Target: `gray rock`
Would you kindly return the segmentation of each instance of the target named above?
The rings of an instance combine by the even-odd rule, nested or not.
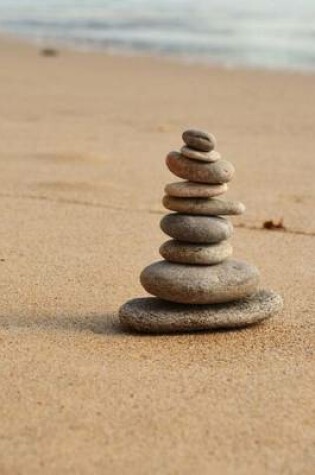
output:
[[[169,240],[162,245],[159,250],[160,253],[163,258],[170,262],[174,262],[187,264],[206,265],[212,265],[220,263],[232,255],[233,249],[231,245],[227,240],[216,244],[195,244],[173,240]]]
[[[203,152],[193,149],[190,148],[186,146],[183,146],[180,151],[181,154],[188,158],[197,160],[211,163],[221,159],[221,155],[217,151],[213,150],[209,152]]]
[[[190,332],[195,331],[223,329],[233,328],[236,329],[260,322],[271,317],[282,310],[283,306],[283,301],[281,296],[272,291],[266,290],[261,290],[252,296],[235,302],[200,306],[179,304],[168,302],[152,297],[134,299],[127,302],[119,309],[119,318],[121,323],[124,328],[141,332],[158,333]]]
[[[194,216],[186,215],[177,213],[173,213],[163,217],[160,223],[160,226],[163,232],[169,236],[177,240],[182,241],[196,243],[204,243],[208,244],[215,243],[228,239],[233,234],[233,226],[230,221],[222,217]]]
[[[164,207],[170,210],[185,214],[214,216],[221,215],[239,215],[245,213],[245,206],[240,202],[227,201],[214,198],[190,198],[174,197],[165,195],[163,199],[163,203]]]
[[[195,129],[187,129],[182,135],[183,140],[185,144],[194,149],[207,152],[214,149],[216,144],[216,140],[213,135],[204,131],[199,130]]]
[[[234,168],[232,164],[225,160],[221,160],[211,163],[207,163],[187,158],[182,155],[179,152],[173,151],[166,156],[166,165],[172,173],[181,178],[194,182],[200,183],[217,184],[226,183],[230,181],[234,174]]]
[[[232,259],[213,266],[186,265],[164,261],[158,261],[146,267],[142,272],[140,276],[140,281],[145,290],[149,293],[159,298],[173,302],[193,304],[207,304],[227,302],[241,299],[249,296],[253,294],[257,291],[259,282],[259,273],[255,266],[246,262]]]
[[[187,181],[178,182],[167,184],[165,187],[165,193],[170,196],[181,197],[207,198],[217,196],[222,194],[226,192],[228,188],[227,184],[210,185],[198,183],[195,183]]]

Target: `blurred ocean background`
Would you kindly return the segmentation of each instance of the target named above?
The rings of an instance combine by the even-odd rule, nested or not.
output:
[[[44,45],[64,44],[81,49],[102,49],[112,52],[156,54],[173,56],[190,61],[200,61],[232,67],[237,66],[315,71],[315,0],[301,0],[293,2],[288,0],[37,0],[0,0],[0,31],[7,32]]]

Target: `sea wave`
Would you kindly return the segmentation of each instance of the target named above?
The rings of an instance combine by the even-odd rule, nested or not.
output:
[[[37,0],[0,0],[0,30],[38,41],[45,44],[59,42],[74,46],[95,49],[130,51],[162,54],[189,58],[217,64],[277,68],[315,70],[315,2],[308,0],[302,0],[297,4],[288,5],[284,0],[271,1],[227,0],[158,0],[76,0],[48,0],[44,2]]]

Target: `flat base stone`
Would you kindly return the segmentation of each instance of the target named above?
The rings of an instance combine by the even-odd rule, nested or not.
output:
[[[191,305],[168,302],[154,297],[142,298],[138,298],[127,301],[119,310],[119,318],[122,325],[126,328],[140,332],[155,333],[189,332],[196,331],[235,328],[239,328],[257,323],[272,316],[283,308],[283,301],[280,295],[270,290],[261,290],[252,296],[238,301],[220,304],[204,305]]]

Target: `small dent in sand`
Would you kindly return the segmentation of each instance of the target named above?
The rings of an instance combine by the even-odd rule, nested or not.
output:
[[[41,182],[34,184],[34,188],[41,189],[48,191],[67,192],[78,192],[83,193],[99,191],[108,191],[108,189],[120,191],[122,187],[106,182],[85,182],[75,181],[71,182],[63,181],[49,181],[45,182]]]
[[[171,121],[161,124],[157,125],[155,130],[158,132],[163,133],[171,132],[171,131],[176,129],[179,125],[180,124],[175,121]]]
[[[313,201],[313,196],[310,194],[286,194],[284,195],[280,195],[280,199],[283,201],[289,201],[298,204],[305,204],[305,203]]]
[[[58,191],[66,192],[71,191],[81,191],[79,192],[87,191],[91,191],[95,190],[96,186],[90,183],[84,182],[65,182],[53,181],[51,182],[42,182],[37,184],[36,187],[41,188],[43,188],[47,190]]]
[[[68,152],[52,153],[46,152],[48,153],[37,153],[35,157],[41,160],[46,160],[63,163],[104,163],[109,158],[102,154],[88,154],[90,153],[85,154],[72,152]]]

